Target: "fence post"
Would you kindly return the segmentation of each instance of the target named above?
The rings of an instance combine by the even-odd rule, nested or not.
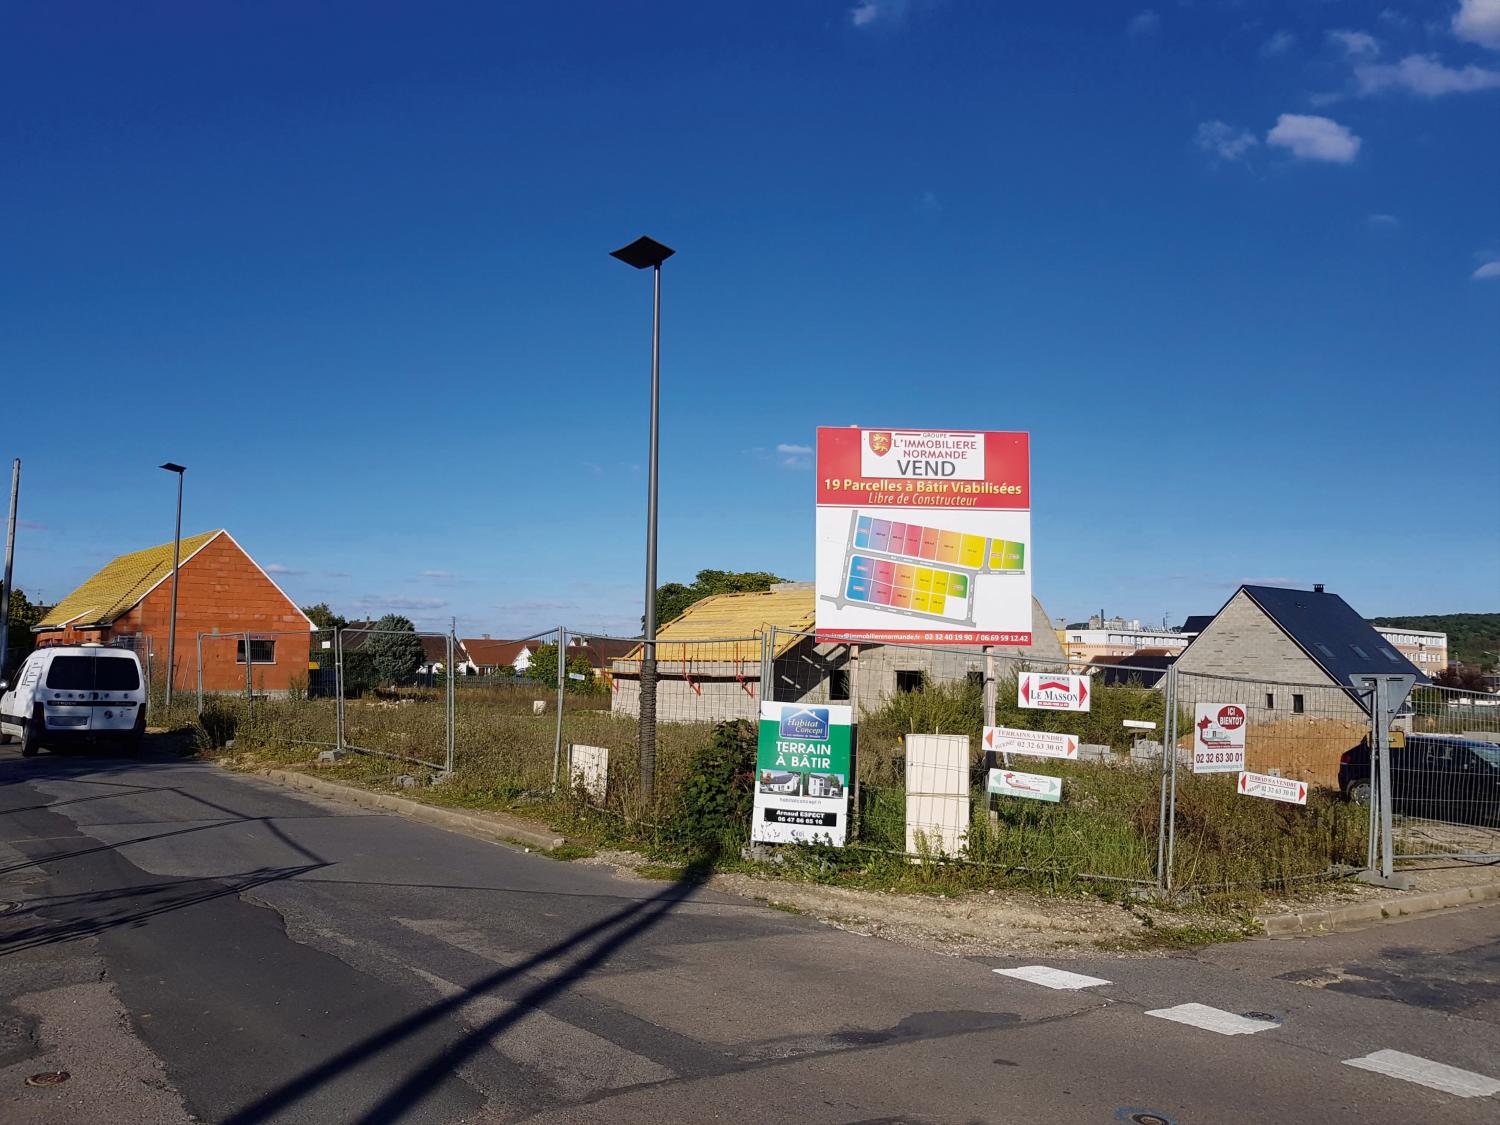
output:
[[[557,705],[556,728],[552,777],[552,788],[555,793],[559,786],[559,774],[561,766],[563,741],[564,699],[566,676],[566,639],[567,631],[565,626],[559,626],[557,646]]]
[[[1165,707],[1163,720],[1161,784],[1157,860],[1157,886],[1165,891],[1171,890],[1171,869],[1175,839],[1175,794],[1176,732],[1178,677],[1175,665],[1169,665],[1166,672]]]
[[[204,708],[203,644],[203,634],[199,632],[196,639],[197,661],[197,708],[200,716]]]
[[[247,632],[243,635],[245,670],[245,694],[247,709],[247,722],[253,715],[253,702],[252,657],[251,634]]]
[[[451,626],[446,641],[446,668],[448,676],[446,705],[447,711],[446,734],[447,734],[445,771],[450,777],[454,770],[456,747],[456,679],[457,671],[455,665],[456,639],[454,630]]]
[[[342,628],[335,626],[334,631],[335,710],[336,728],[336,748],[341,751],[346,750],[345,694]]]
[[[851,771],[853,775],[853,810],[850,820],[850,838],[858,839],[861,826],[859,813],[861,806],[860,760],[858,742],[860,707],[860,647],[858,643],[849,644],[850,660],[849,689],[851,713],[850,738]]]
[[[997,725],[997,685],[996,681],[997,667],[994,646],[985,644],[982,649],[984,655],[983,704],[983,727],[992,727]],[[993,825],[998,825],[998,815],[995,797],[986,792],[986,803],[988,810],[988,820]],[[1008,754],[1004,764],[1009,765]]]

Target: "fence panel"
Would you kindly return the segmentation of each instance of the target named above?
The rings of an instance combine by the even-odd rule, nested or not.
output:
[[[1162,732],[1166,710],[1161,670],[1127,665],[1094,668],[1083,661],[1041,660],[976,649],[889,644],[856,646],[817,642],[815,635],[777,630],[771,637],[770,671],[775,700],[848,703],[855,709],[854,826],[856,845],[895,852],[936,852],[932,840],[953,842],[946,815],[942,824],[908,823],[908,811],[932,806],[931,784],[937,776],[949,797],[943,809],[959,808],[965,795],[970,813],[958,849],[965,859],[1004,868],[1150,884],[1156,880],[1163,792]],[[1073,736],[1077,751],[1068,759],[996,754],[983,748],[985,678],[993,676],[996,726]],[[1090,711],[1069,712],[1023,708],[1017,694],[1020,674],[1034,669],[1092,674]],[[927,768],[908,785],[909,735],[964,735],[969,748],[961,779]],[[1063,779],[1059,802],[990,794],[990,768]]]
[[[758,720],[765,639],[761,635],[662,642],[657,644],[656,717],[656,809],[642,814],[656,817],[686,780],[692,754],[710,742],[716,723],[740,719],[754,726]],[[639,813],[639,755],[640,697],[643,646],[640,638],[612,638],[590,635],[588,647],[597,648],[604,667],[591,683],[591,690],[568,692],[562,745],[564,757],[573,743],[609,749],[609,806],[624,812]]]
[[[1357,778],[1348,765],[1370,733],[1368,705],[1355,690],[1323,684],[1248,679],[1180,672],[1173,674],[1174,743],[1178,754],[1167,847],[1169,886],[1228,887],[1280,885],[1328,874],[1331,870],[1368,863],[1370,811],[1347,792]],[[1194,727],[1202,707],[1205,715],[1232,703],[1245,713],[1245,769],[1307,784],[1306,807],[1273,802],[1238,793],[1239,770],[1195,773],[1193,763]]]
[[[454,771],[468,783],[482,785],[502,798],[550,792],[557,731],[555,656],[547,679],[537,679],[535,666],[513,675],[460,676],[456,682]],[[555,654],[558,633],[554,631],[516,640],[537,641],[545,661],[548,645]]]
[[[337,640],[343,748],[445,772],[451,761],[453,719],[449,685],[454,670],[448,633],[346,628],[339,631]]]
[[[1432,685],[1414,688],[1392,734],[1391,773],[1394,854],[1397,860],[1448,858],[1479,861],[1500,860],[1500,695]]]

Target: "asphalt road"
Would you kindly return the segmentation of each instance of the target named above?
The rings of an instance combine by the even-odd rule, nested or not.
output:
[[[1023,1122],[1494,1122],[1500,1119],[1500,1072],[1500,905],[1327,937],[1251,942],[1166,958],[1090,957],[1045,965],[1097,981],[1062,989],[994,971],[1029,966],[1031,958],[948,958],[864,937],[682,883],[633,881],[311,798],[197,763],[54,757],[24,760],[0,750],[0,1119],[8,1122],[601,1122],[994,1123]],[[30,1087],[28,1075],[66,1069],[61,1085]]]

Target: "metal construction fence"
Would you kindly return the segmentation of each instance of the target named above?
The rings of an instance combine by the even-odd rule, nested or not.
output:
[[[691,759],[724,720],[756,721],[762,701],[851,705],[855,719],[850,847],[1148,886],[1208,889],[1278,885],[1375,864],[1376,803],[1393,801],[1395,858],[1483,859],[1500,852],[1500,776],[1464,762],[1499,763],[1500,698],[1420,687],[1395,725],[1390,792],[1374,792],[1373,707],[1355,687],[1179,673],[1172,668],[1029,659],[996,650],[887,644],[852,646],[773,627],[758,635],[658,643],[654,806],[644,807],[640,783],[641,640],[561,628],[533,637],[532,664],[519,675],[465,677],[453,635],[350,629],[312,636],[305,677],[280,691],[261,676],[266,634],[200,636],[200,669],[232,667],[245,682],[238,692],[264,739],[380,757],[500,798],[540,797],[582,785],[595,804],[635,820],[659,819],[671,808],[688,777]],[[1244,769],[1287,781],[1304,803],[1269,801],[1237,791],[1238,770],[1194,772],[1193,725],[1207,709],[1231,705],[1246,716]],[[1017,683],[1029,671],[1087,674],[1092,686],[1088,711],[1038,710],[1020,706]],[[1005,756],[983,747],[986,725],[1072,737],[1077,752],[1064,759]],[[1025,800],[990,793],[991,768],[1062,778],[1060,801]]]

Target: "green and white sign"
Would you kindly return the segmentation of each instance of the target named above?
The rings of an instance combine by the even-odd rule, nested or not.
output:
[[[760,706],[755,799],[751,839],[756,842],[783,843],[823,843],[841,846],[845,843],[849,809],[851,707],[844,705],[762,702]]]
[[[989,773],[988,792],[992,794],[1053,802],[1060,802],[1063,780],[1059,777],[1028,773],[993,767]]]

